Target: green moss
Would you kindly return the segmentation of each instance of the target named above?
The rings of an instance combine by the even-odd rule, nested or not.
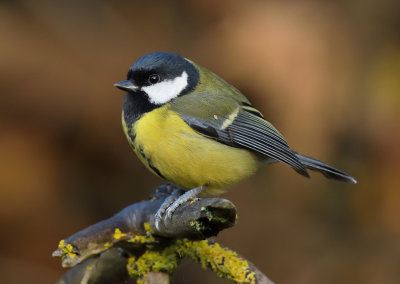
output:
[[[147,250],[144,254],[137,258],[131,257],[127,265],[127,269],[130,276],[138,280],[138,283],[143,283],[143,279],[150,271],[164,272],[170,275],[177,269],[179,258],[187,257],[199,263],[204,269],[209,268],[213,270],[219,277],[231,280],[237,283],[255,283],[255,272],[252,272],[248,262],[239,257],[236,253],[228,249],[221,247],[218,243],[210,244],[207,240],[197,241],[192,241],[185,239],[177,241],[173,244],[160,251]]]
[[[191,221],[190,224],[196,231],[201,232],[205,231],[206,230],[206,226],[205,226],[204,222],[199,221],[195,220],[197,221]]]
[[[156,239],[152,236],[134,235],[136,236],[132,236],[130,239],[126,240],[131,243],[144,244],[152,244],[156,242]]]
[[[203,268],[209,268],[219,275],[219,277],[228,279],[238,283],[255,283],[255,272],[252,272],[249,266],[248,262],[239,257],[236,253],[228,249],[221,247],[218,243],[210,244],[207,240],[197,241],[190,241],[185,239],[183,240],[178,240],[175,245],[177,253],[181,256],[188,257],[201,264]]]
[[[207,207],[203,207],[202,206],[201,211],[204,215],[205,212],[205,215],[210,222],[214,222],[227,223],[228,221],[228,219],[222,217],[216,216],[215,217],[215,213],[214,213],[206,208]]]
[[[113,235],[114,243],[121,240],[125,240],[132,243],[145,244],[150,244],[155,243],[158,241],[154,238],[153,234],[154,232],[148,223],[144,223],[144,229],[146,233],[145,235],[135,235],[131,233],[123,233],[119,228],[115,228]],[[108,242],[107,241],[104,245],[105,248],[108,248],[112,245]]]
[[[61,240],[58,246],[60,250],[64,253],[64,256],[67,256],[71,258],[74,258],[78,255],[74,252],[73,251],[74,249],[72,245],[69,243],[67,243],[66,245],[65,240]]]
[[[144,228],[146,232],[146,235],[132,235],[130,239],[126,240],[131,243],[141,244],[145,244],[148,250],[150,250],[154,247],[152,245],[159,242],[157,240],[153,235],[154,231],[153,230],[148,223],[144,223]]]
[[[137,258],[133,257],[129,258],[127,266],[127,271],[131,277],[137,279],[138,283],[144,283],[143,279],[148,273],[152,271],[159,272],[164,272],[170,275],[175,271],[178,266],[178,258],[176,252],[169,247],[160,252],[158,251],[153,251],[147,250],[144,254]]]
[[[202,215],[205,217],[200,218],[195,221],[191,221],[190,224],[196,231],[200,232],[204,232],[210,229],[210,223],[212,223],[215,227],[218,223],[221,224],[225,224],[229,222],[229,220],[223,217],[217,216],[216,217],[214,213],[206,208],[207,207],[202,207],[201,209]]]
[[[115,228],[114,235],[113,233],[113,238],[118,241],[119,240],[122,238],[126,237],[127,235],[126,233],[122,233],[122,232],[119,228]]]
[[[150,245],[157,242],[156,238],[152,235],[154,232],[148,223],[144,223],[144,228],[146,232],[146,235],[137,235],[128,240],[128,242],[137,243],[147,244],[147,251],[139,257],[130,257],[128,261],[127,268],[129,275],[133,278],[137,279],[137,283],[144,283],[143,277],[144,279],[148,273],[152,271],[159,272],[164,272],[170,275],[175,271],[178,266],[178,256],[174,245],[167,247],[160,251],[152,250],[153,247]]]
[[[127,271],[131,277],[137,279],[138,283],[144,283],[144,279],[148,273],[152,271],[159,272],[164,272],[170,275],[175,271],[178,266],[179,258],[187,257],[199,263],[204,268],[212,269],[219,277],[231,280],[237,283],[256,283],[255,278],[255,272],[251,271],[248,262],[239,257],[236,253],[226,248],[221,247],[218,243],[210,244],[207,240],[193,241],[186,239],[178,240],[161,250],[154,250],[152,244],[157,243],[157,239],[153,235],[154,231],[151,228],[149,224],[145,223],[144,228],[147,235],[139,235],[133,236],[128,240],[129,242],[147,244],[147,250],[139,257],[130,257],[127,266]],[[192,222],[191,225],[197,227],[200,231],[202,224],[201,222]],[[218,218],[208,214],[206,215],[210,218]],[[116,232],[118,236],[121,232]],[[207,210],[206,208],[201,210]]]
[[[143,225],[145,230],[148,235],[150,235],[154,234],[154,231],[151,227],[149,223],[145,222]]]

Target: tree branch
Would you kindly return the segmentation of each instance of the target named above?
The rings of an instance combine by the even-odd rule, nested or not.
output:
[[[66,273],[59,283],[125,283],[137,278],[138,282],[153,283],[169,283],[169,277],[177,269],[181,257],[188,257],[217,273],[220,277],[243,283],[273,283],[252,264],[232,251],[208,240],[206,238],[217,235],[219,231],[234,225],[236,218],[236,208],[229,200],[219,198],[199,199],[193,202],[184,204],[175,211],[170,222],[158,231],[155,226],[155,214],[163,202],[176,188],[167,184],[154,189],[151,199],[130,205],[112,217],[91,226],[61,241],[57,250],[53,252],[53,256],[62,258],[62,267],[75,267]]]

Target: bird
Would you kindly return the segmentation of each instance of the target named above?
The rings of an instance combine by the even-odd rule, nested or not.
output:
[[[122,121],[123,129],[129,144],[143,164],[154,174],[186,192],[180,196],[173,196],[164,202],[157,215],[158,220],[166,215],[170,217],[181,204],[199,195],[210,194],[221,194],[233,185],[255,173],[261,166],[275,162],[284,162],[302,176],[310,177],[308,170],[320,172],[326,177],[348,183],[357,183],[355,179],[346,173],[318,160],[298,153],[290,148],[284,137],[239,90],[209,70],[178,54],[167,52],[153,52],[139,58],[131,65],[127,74],[127,79],[113,85],[126,92],[122,110]]]

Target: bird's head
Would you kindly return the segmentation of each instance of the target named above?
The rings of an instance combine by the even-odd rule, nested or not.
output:
[[[177,97],[181,96],[190,92],[195,88],[199,81],[199,72],[192,62],[181,56],[176,54],[164,52],[155,52],[146,55],[138,59],[130,68],[127,75],[127,80],[122,81],[114,84],[114,86],[120,89],[136,95],[146,96],[149,102],[154,105],[162,105]]]

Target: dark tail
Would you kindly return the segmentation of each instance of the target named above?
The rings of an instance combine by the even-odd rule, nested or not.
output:
[[[295,154],[297,157],[306,168],[317,171],[323,174],[325,177],[338,180],[349,183],[357,183],[357,182],[354,178],[347,174],[341,171],[322,162],[295,152]]]

